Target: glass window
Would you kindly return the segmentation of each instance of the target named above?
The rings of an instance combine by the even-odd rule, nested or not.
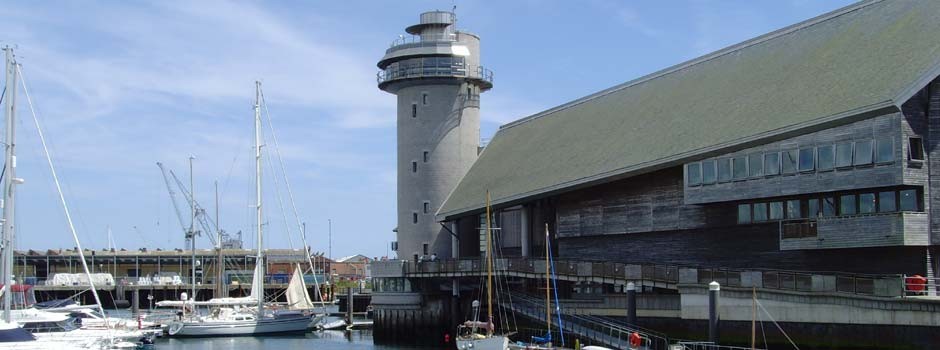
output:
[[[428,105],[428,95],[427,93],[423,93],[422,96],[422,104],[424,105]]]
[[[844,143],[840,143],[836,145],[836,167],[844,167],[851,166],[853,160],[852,156],[853,152],[853,144],[850,142],[846,142]]]
[[[429,213],[430,209],[430,203],[428,202],[424,202],[423,205],[423,211],[425,214]]]
[[[418,223],[418,213],[413,213],[413,223]]]
[[[692,163],[688,164],[687,169],[687,180],[689,186],[696,186],[701,184],[702,180],[701,168],[701,164],[696,162],[697,163]]]
[[[797,150],[790,150],[781,152],[782,161],[781,164],[781,169],[783,174],[791,174],[796,172],[797,166],[798,154]]]
[[[718,181],[721,182],[726,182],[731,180],[731,161],[727,157],[723,159],[717,159]]]
[[[839,208],[839,215],[852,215],[856,214],[856,197],[853,193],[853,195],[844,195],[840,197]]]
[[[748,204],[739,204],[738,207],[738,224],[746,224],[751,222],[751,206]]]
[[[821,171],[830,170],[834,168],[835,158],[834,149],[834,145],[826,145],[817,147],[817,169]]]
[[[897,211],[896,195],[894,191],[879,192],[878,205],[878,212],[893,212]]]
[[[707,160],[702,162],[702,173],[703,171],[702,182],[704,184],[715,184],[717,176],[716,171],[716,165],[714,160]]]
[[[910,189],[912,190],[905,190],[899,191],[899,195],[900,211],[919,211],[919,203],[916,190]]]
[[[749,176],[753,177],[763,176],[763,166],[762,154],[758,153],[756,154],[752,154],[748,156]]]
[[[893,139],[889,137],[885,137],[876,139],[876,144],[875,161],[879,163],[891,162],[894,161]]]
[[[753,206],[753,222],[767,221],[767,203],[755,203]]]
[[[412,118],[416,118],[417,116],[417,104],[412,104],[412,110],[411,112]]]
[[[820,216],[820,214],[819,199],[809,199],[807,202],[807,214],[809,218],[815,218]]]
[[[423,154],[423,160],[426,164],[429,160],[429,153],[428,151],[424,151]]]
[[[769,218],[772,220],[779,220],[784,218],[784,209],[783,202],[770,202],[769,205]]]
[[[788,200],[786,203],[786,218],[791,219],[799,218],[803,217],[801,210],[800,200]]]
[[[924,155],[925,155],[923,144],[923,141],[921,137],[910,137],[909,140],[909,160],[919,160],[921,161],[925,159]]]
[[[764,173],[767,175],[776,175],[780,174],[780,168],[779,153],[774,152],[772,153],[768,153],[764,155]]]
[[[747,161],[745,157],[734,157],[733,160],[733,178],[736,180],[743,179],[747,177]]]
[[[871,140],[865,140],[856,142],[855,147],[855,158],[854,165],[866,165],[872,163],[872,151],[873,146]]]
[[[412,164],[412,172],[415,173],[417,172],[417,162],[413,161]]]
[[[836,203],[834,197],[824,197],[822,200],[823,205],[822,210],[822,215],[827,217],[836,216]]]
[[[859,213],[864,214],[870,213],[874,213],[876,210],[875,193],[864,193],[859,195]]]
[[[815,148],[803,148],[799,150],[799,171],[811,171],[815,169]]]

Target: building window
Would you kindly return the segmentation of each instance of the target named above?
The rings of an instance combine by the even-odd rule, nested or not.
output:
[[[811,218],[815,218],[821,216],[820,213],[821,215],[819,204],[819,199],[809,199],[807,202],[807,217]]]
[[[852,165],[853,144],[850,142],[843,143],[836,144],[836,167],[847,167]]]
[[[416,118],[417,116],[417,104],[413,103],[411,107],[411,114],[412,118]]]
[[[903,190],[899,192],[899,205],[900,211],[919,211],[919,203],[916,190],[910,189],[912,190]]]
[[[689,186],[699,186],[702,182],[701,164],[697,162],[695,163],[691,163],[687,165],[687,180]]]
[[[859,213],[862,214],[875,213],[876,209],[876,201],[874,193],[864,193],[859,195]]]
[[[767,221],[767,203],[755,203],[753,206],[753,221],[758,222]]]
[[[750,204],[738,204],[738,224],[746,224],[751,222],[751,208]]]
[[[876,140],[875,161],[878,163],[884,163],[893,162],[894,160],[893,139],[889,137],[884,137]]]
[[[872,157],[873,149],[872,140],[867,140],[863,141],[859,141],[855,143],[855,158],[854,165],[867,165],[872,163]]]
[[[423,203],[423,213],[428,214],[430,210],[430,203],[426,201],[424,202]]]
[[[763,175],[763,165],[762,154],[756,153],[757,154],[752,154],[748,156],[749,175],[752,177],[758,177]]]
[[[717,159],[718,181],[721,182],[726,182],[731,180],[731,161],[727,157],[723,159]]]
[[[788,200],[786,203],[786,217],[789,219],[794,219],[803,217],[801,210],[800,200]]]
[[[797,166],[798,155],[797,150],[790,150],[781,152],[782,161],[781,164],[781,169],[783,174],[791,174],[796,172]]]
[[[925,154],[922,137],[910,137],[909,140],[909,159],[915,161],[923,161],[925,158]]]
[[[857,211],[856,210],[857,205],[856,204],[856,196],[853,194],[849,195],[843,195],[840,197],[839,208],[839,215],[855,215]]]
[[[427,104],[428,106],[428,93],[423,93],[422,96],[422,104],[426,106]]]
[[[878,212],[893,212],[897,211],[896,195],[894,191],[886,191],[884,192],[880,192],[878,196]]]
[[[417,212],[413,212],[413,223],[418,223],[418,214]]]
[[[428,255],[429,249],[429,244],[425,242],[425,243],[422,244],[423,250],[423,255]]]
[[[429,153],[428,151],[424,151],[423,154],[423,162],[426,163],[429,161]]]
[[[772,175],[780,175],[780,168],[779,153],[774,152],[772,153],[768,153],[764,155],[764,173],[769,176]]]
[[[799,150],[799,171],[804,172],[809,171],[813,171],[815,168],[815,148],[803,148]]]
[[[747,176],[747,158],[743,157],[737,157],[733,158],[733,169],[732,167],[733,175],[733,179],[738,180],[745,179]]]
[[[702,184],[714,184],[717,178],[716,169],[716,162],[713,160],[702,161]]]
[[[780,220],[784,218],[784,209],[783,202],[770,202],[769,205],[769,216],[770,220]]]
[[[836,202],[834,197],[824,197],[822,200],[823,205],[822,210],[822,215],[826,217],[831,217],[836,215]]]
[[[834,167],[835,158],[834,149],[834,145],[826,145],[817,147],[817,169],[821,171],[832,170]]]
[[[417,162],[415,161],[414,160],[411,164],[412,172],[415,173],[417,172]]]

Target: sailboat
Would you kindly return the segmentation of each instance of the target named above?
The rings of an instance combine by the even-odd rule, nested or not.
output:
[[[255,133],[256,207],[257,254],[251,292],[248,297],[238,298],[216,298],[203,302],[197,302],[193,299],[188,300],[184,299],[178,303],[164,303],[157,306],[181,305],[184,310],[191,308],[193,312],[187,318],[168,324],[168,333],[172,336],[226,336],[305,332],[310,326],[312,319],[307,313],[291,310],[266,310],[264,300],[264,267],[262,223],[263,224],[261,176],[262,163],[261,122],[261,82],[256,80],[256,96],[254,126]],[[215,307],[208,316],[199,315],[193,307],[202,305]]]
[[[491,231],[491,213],[489,192],[487,190],[486,197],[486,225],[485,230],[486,242],[485,255],[487,270],[487,319],[482,322],[479,319],[479,301],[473,301],[474,319],[466,322],[458,327],[458,336],[456,340],[458,349],[491,350],[504,350],[509,349],[509,334],[496,334],[493,319],[493,257]]]
[[[541,337],[533,336],[530,343],[517,343],[510,346],[511,349],[539,350],[548,349],[563,349],[564,345],[564,330],[561,315],[560,304],[558,300],[557,287],[557,282],[555,276],[554,263],[551,254],[551,244],[548,225],[546,222],[545,227],[545,286],[546,292],[545,296],[546,304],[546,335]],[[552,295],[554,294],[555,312],[557,316],[561,347],[556,347],[553,345],[552,330]]]

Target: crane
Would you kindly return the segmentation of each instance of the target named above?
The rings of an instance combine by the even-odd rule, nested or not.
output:
[[[172,170],[167,170],[161,162],[156,163],[161,170],[169,195],[179,222],[183,231],[186,235],[186,239],[195,239],[193,236],[198,235],[198,231],[194,233],[189,233],[189,228],[183,218],[182,213],[176,199],[176,194],[170,181],[170,176],[172,176],[188,201],[190,199],[190,195],[186,189],[178,179]],[[206,232],[214,232],[209,227],[208,221],[206,220],[203,209],[196,203],[197,218],[198,218],[200,224]],[[213,246],[217,245],[213,236],[214,235],[207,235],[209,238]]]

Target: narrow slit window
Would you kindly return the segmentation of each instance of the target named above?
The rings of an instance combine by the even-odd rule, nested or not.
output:
[[[428,202],[424,202],[423,205],[423,211],[425,214],[429,213],[430,209],[430,203]]]
[[[423,93],[422,96],[422,104],[424,105],[428,105],[428,95],[427,93]]]
[[[414,160],[411,164],[412,172],[415,173],[417,172],[417,162],[415,161]]]
[[[412,118],[416,118],[417,116],[417,104],[412,104],[411,113]]]
[[[920,137],[910,137],[909,140],[909,159],[916,161],[923,161],[925,158],[925,153],[923,143],[923,139]]]
[[[424,151],[423,154],[423,162],[426,163],[429,161],[429,153],[428,151]]]
[[[413,223],[418,223],[418,214],[417,212],[413,212]]]
[[[855,158],[854,165],[867,165],[872,164],[872,155],[873,149],[872,140],[865,140],[856,142],[855,147]]]

